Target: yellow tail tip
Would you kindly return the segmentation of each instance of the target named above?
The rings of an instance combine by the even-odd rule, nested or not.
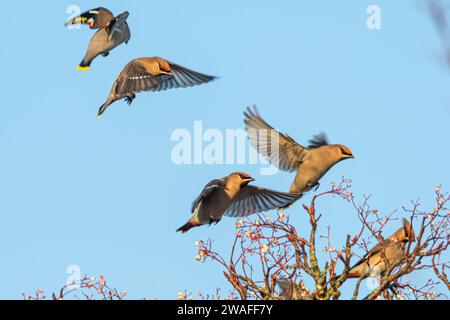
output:
[[[88,67],[85,67],[77,66],[77,70],[80,71],[87,71],[91,68]]]

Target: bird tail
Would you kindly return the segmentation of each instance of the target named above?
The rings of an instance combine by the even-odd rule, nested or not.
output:
[[[77,70],[80,71],[89,71],[90,67],[88,66],[82,66],[81,63],[78,67],[77,65]]]
[[[82,62],[77,66],[77,70],[80,71],[87,71],[91,68],[90,67],[92,60],[87,60],[85,57]]]
[[[197,226],[197,225],[194,224],[190,221],[188,221],[188,222],[176,230],[176,232],[180,232],[184,234],[185,233],[189,231],[191,229]]]
[[[102,116],[103,112],[104,113],[111,103],[112,102],[108,99],[99,109],[97,115],[98,117]]]

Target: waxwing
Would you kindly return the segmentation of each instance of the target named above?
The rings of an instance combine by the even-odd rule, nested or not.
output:
[[[176,231],[184,233],[195,227],[206,225],[216,224],[221,220],[224,215],[235,218],[248,216],[253,214],[271,210],[288,205],[299,198],[300,194],[285,193],[249,185],[254,179],[247,174],[242,172],[237,172],[223,178],[213,180],[207,184],[192,206],[192,216],[187,223]]]
[[[110,51],[123,43],[127,44],[130,39],[130,31],[126,21],[129,15],[130,14],[126,11],[115,18],[110,10],[102,7],[90,10],[66,22],[66,26],[77,24],[87,24],[92,29],[98,29],[89,42],[87,51],[82,61],[77,69],[81,71],[88,71],[93,60],[100,55],[107,57]]]
[[[299,144],[293,139],[287,135],[283,134],[276,130],[263,120],[255,107],[253,109],[248,108],[244,115],[246,120],[244,120],[250,144],[273,165],[284,171],[292,172],[296,172],[296,176],[290,188],[290,193],[303,193],[319,186],[319,180],[336,164],[344,160],[355,158],[348,147],[339,144],[333,145],[329,144],[325,135],[321,134],[316,136],[310,141],[310,145],[307,148]]]
[[[157,57],[139,58],[128,63],[121,72],[114,83],[106,102],[101,106],[98,112],[98,116],[101,116],[108,107],[117,100],[124,99],[130,105],[135,98],[137,93],[145,91],[150,91],[154,92],[177,88],[183,88],[190,87],[210,82],[216,79],[216,77],[203,74],[186,68],[161,58]]]
[[[415,236],[413,228],[409,221],[403,218],[403,227],[398,230],[387,239],[381,241],[351,268],[348,274],[348,278],[365,278],[369,276],[372,277],[385,273],[386,269],[398,265],[404,258],[405,250],[409,241],[413,242]]]

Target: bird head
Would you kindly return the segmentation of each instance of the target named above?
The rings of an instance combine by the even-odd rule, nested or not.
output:
[[[407,242],[409,241],[414,242],[415,240],[415,234],[413,228],[411,224],[407,219],[403,219],[403,227],[396,231],[390,238],[391,240],[395,240],[401,242]]]
[[[251,176],[246,173],[242,172],[238,172],[231,174],[231,176],[230,177],[238,182],[240,186],[240,188],[242,188],[246,186],[251,182],[256,181]]]
[[[405,241],[409,241],[414,242],[415,240],[415,234],[413,228],[411,224],[407,219],[403,219],[404,240]]]
[[[354,159],[354,158],[353,154],[349,148],[344,145],[336,145],[336,146],[339,150],[339,155],[340,161],[348,159]]]

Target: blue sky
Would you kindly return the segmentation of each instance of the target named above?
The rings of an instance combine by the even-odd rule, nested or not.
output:
[[[194,261],[196,240],[214,238],[217,251],[226,253],[234,237],[234,220],[226,219],[213,228],[199,228],[184,236],[174,232],[189,216],[190,204],[208,181],[237,170],[253,174],[258,185],[287,191],[293,176],[283,172],[274,176],[260,176],[258,165],[175,166],[169,157],[174,144],[170,139],[172,131],[181,127],[192,130],[194,121],[201,120],[205,128],[243,128],[242,113],[247,105],[257,104],[265,120],[302,143],[318,132],[325,131],[332,142],[347,144],[357,159],[339,164],[322,181],[322,189],[343,176],[353,179],[353,191],[360,199],[363,194],[372,194],[372,205],[386,214],[421,197],[424,205],[432,206],[434,186],[442,183],[447,190],[450,179],[448,137],[450,114],[449,75],[436,60],[439,40],[427,16],[409,1],[289,1],[143,1],[54,1],[40,2],[8,2],[4,4],[3,44],[0,48],[2,101],[0,111],[0,173],[0,239],[2,255],[0,289],[0,298],[18,299],[21,293],[41,288],[49,292],[59,289],[67,281],[66,267],[77,264],[83,273],[97,276],[103,274],[112,286],[127,290],[131,298],[175,298],[179,290],[214,292],[216,287],[228,288],[218,267],[212,264],[201,265]],[[127,62],[138,57],[157,55],[205,73],[219,76],[221,80],[200,87],[139,95],[131,108],[121,101],[112,105],[100,120],[95,113],[105,99],[116,76]],[[132,37],[128,46],[120,46],[106,58],[97,58],[88,74],[76,71],[92,32],[86,29],[71,31],[64,28],[67,7],[74,4],[86,10],[102,5],[117,13],[128,10]],[[354,211],[345,203],[330,199],[319,203],[324,216],[321,231],[331,223],[336,245],[343,242],[347,233],[355,232],[358,225]],[[372,32],[366,28],[366,8],[371,4],[380,5],[382,12],[382,30]],[[296,226],[308,223],[298,203],[289,212]],[[427,275],[416,275],[417,280],[425,280]]]

